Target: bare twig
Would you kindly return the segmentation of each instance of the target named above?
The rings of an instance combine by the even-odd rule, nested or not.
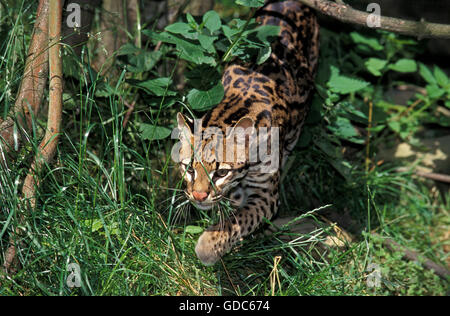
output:
[[[378,234],[374,233],[378,237],[383,238],[383,245],[390,250],[394,252],[399,252],[403,254],[403,259],[420,262],[425,268],[432,271],[442,279],[447,280],[450,276],[450,271],[444,267],[441,266],[430,260],[425,258],[416,252],[409,249],[400,245],[396,242],[390,238],[386,238],[382,237]]]
[[[49,106],[46,132],[43,139],[40,144],[34,161],[24,182],[23,193],[25,199],[29,198],[31,203],[31,207],[35,207],[35,188],[38,183],[35,183],[35,176],[37,171],[40,170],[45,163],[49,163],[53,158],[56,148],[59,136],[62,112],[62,60],[60,50],[61,27],[62,21],[62,0],[50,0],[49,21],[49,41],[50,45],[49,52]]]
[[[130,117],[134,110],[137,99],[137,95],[132,102],[130,105],[126,100],[123,100],[123,102],[128,108],[128,109],[125,115],[122,126],[125,128],[128,122]]]
[[[30,44],[26,61],[23,77],[12,113],[8,118],[3,121],[0,120],[0,152],[9,152],[16,144],[16,150],[18,145],[19,139],[14,137],[14,131],[15,117],[20,127],[26,130],[30,130],[32,126],[32,116],[38,114],[48,74],[48,52],[47,48],[48,38],[48,20],[49,0],[40,0],[37,11],[36,19]]]
[[[420,38],[450,38],[450,25],[434,23],[430,23],[423,20],[419,21],[412,21],[389,17],[380,16],[380,25],[379,29],[385,30],[406,35],[414,36]],[[373,13],[369,13],[353,9],[348,5],[346,5],[339,1],[339,3],[333,2],[326,0],[298,0],[302,3],[315,9],[321,13],[332,17],[344,22],[357,24],[367,26],[367,19],[371,17]]]
[[[413,174],[425,178],[441,182],[450,183],[450,175],[443,174],[431,172],[427,172],[416,170],[418,171],[413,171]],[[399,172],[408,172],[408,169],[404,167],[399,167],[401,168],[395,169]]]
[[[35,159],[26,178],[22,189],[22,193],[25,200],[30,202],[31,208],[34,208],[36,202],[35,191],[39,183],[36,183],[36,173],[47,163],[53,158],[59,136],[62,112],[62,60],[60,52],[61,25],[62,19],[62,0],[50,0],[48,13],[49,15],[48,42],[43,45],[49,44],[49,58],[50,62],[49,67],[50,76],[49,87],[49,107],[48,114],[47,129],[43,139],[38,148]],[[10,237],[10,245],[5,254],[4,270],[9,273],[17,271],[17,246],[20,235],[20,231],[17,227]],[[20,221],[24,221],[21,217]]]

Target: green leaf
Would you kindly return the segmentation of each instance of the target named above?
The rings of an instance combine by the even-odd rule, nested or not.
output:
[[[190,90],[187,96],[187,99],[192,109],[197,110],[207,110],[221,101],[224,95],[224,89],[222,84],[223,83],[219,82],[210,89],[205,91],[205,90],[194,89]]]
[[[201,90],[207,90],[211,88],[216,85],[220,81],[222,76],[218,69],[214,67],[207,65],[203,64],[196,66],[191,70],[185,73],[185,76],[189,85],[194,88]]]
[[[236,4],[245,6],[250,7],[260,7],[264,5],[264,0],[235,0]]]
[[[179,34],[185,34],[193,31],[192,27],[189,24],[181,22],[176,22],[165,27],[165,30],[172,33]]]
[[[435,84],[430,84],[426,86],[427,93],[430,98],[433,99],[437,99],[444,95],[445,91],[437,85]]]
[[[339,74],[339,69],[334,66],[330,66],[331,74],[330,79],[327,84],[331,91],[337,93],[344,94],[348,94],[362,89],[368,86],[370,84],[364,80],[352,78],[340,75]]]
[[[342,117],[338,116],[340,117],[337,117],[336,121],[329,125],[328,128],[334,135],[338,137],[346,140],[352,142],[360,144],[364,143],[364,139],[360,138],[355,128],[351,123],[349,119]]]
[[[157,33],[150,30],[144,30],[143,33],[153,39],[153,40],[160,41],[176,45],[177,50],[180,51],[180,58],[181,58],[194,63],[197,64],[207,63],[205,64],[215,65],[215,59],[209,56],[205,56],[204,51],[201,45],[197,45],[189,41],[176,36],[177,35],[166,32]]]
[[[128,56],[128,60],[129,64],[126,65],[127,70],[131,72],[137,73],[151,70],[161,59],[163,56],[163,52],[162,54],[161,50],[156,51],[152,51],[140,50],[137,54]]]
[[[168,91],[168,87],[171,83],[171,79],[170,78],[166,78],[162,77],[164,78],[159,78],[142,81],[131,79],[127,80],[128,83],[139,88],[143,89],[147,92],[154,95],[159,96],[171,96],[176,95],[176,92],[169,90]]]
[[[350,35],[353,41],[358,44],[363,44],[368,46],[373,49],[377,51],[379,51],[383,50],[383,46],[381,45],[380,44],[376,38],[365,37],[359,33],[355,32],[351,32]]]
[[[95,232],[103,228],[103,222],[99,219],[87,219],[89,220],[84,220],[82,221],[82,225],[85,227],[89,227],[91,228],[91,232]]]
[[[405,73],[412,72],[416,72],[417,70],[417,64],[414,60],[410,59],[400,59],[394,64],[389,65],[389,69],[399,72]]]
[[[189,225],[185,227],[185,232],[191,234],[195,235],[198,234],[202,233],[203,232],[203,228],[202,228],[198,226]]]
[[[139,51],[140,49],[134,45],[130,43],[125,43],[127,44],[122,45],[117,52],[117,56],[128,55],[134,54],[135,53]]]
[[[171,130],[167,128],[162,126],[158,126],[149,124],[141,123],[140,126],[141,137],[145,140],[159,140],[167,138],[171,133]]]
[[[387,60],[380,59],[376,58],[369,58],[365,63],[366,68],[369,72],[375,76],[381,76],[381,72],[380,71],[386,66],[387,62]]]
[[[440,86],[445,88],[448,84],[449,83],[449,79],[445,73],[437,66],[435,64],[434,69],[434,76],[437,82]]]
[[[199,26],[192,15],[189,13],[187,13],[186,16],[188,22],[191,26],[192,28],[197,29]]]
[[[272,52],[271,46],[267,46],[260,49],[259,48],[257,59],[256,61],[258,65],[259,65],[265,62],[270,56]]]
[[[270,42],[280,34],[280,27],[275,25],[261,25],[263,26],[259,26],[256,30],[255,29],[257,38],[262,42],[266,44],[270,44]]]
[[[113,88],[106,82],[101,82],[96,86],[95,95],[97,97],[108,97],[114,94],[115,92],[114,88]]]
[[[218,13],[212,10],[213,11],[209,11],[204,14],[203,19],[204,26],[212,33],[213,33],[221,28],[222,25],[220,17]]]
[[[428,67],[421,63],[419,63],[419,72],[423,79],[430,84],[437,84],[437,82],[432,73],[429,69]]]
[[[215,51],[214,45],[213,44],[215,40],[219,37],[215,36],[208,36],[203,34],[199,34],[198,37],[200,44],[205,50],[211,53],[214,53]]]

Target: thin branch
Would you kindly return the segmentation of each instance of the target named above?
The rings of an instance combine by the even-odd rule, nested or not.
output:
[[[48,52],[47,48],[48,40],[48,20],[49,0],[40,0],[37,11],[35,23],[26,61],[23,77],[12,113],[5,121],[0,120],[0,153],[5,152],[9,152],[14,146],[17,149],[19,138],[14,136],[14,131],[15,117],[20,127],[26,130],[30,130],[32,126],[32,117],[37,115],[39,111],[44,89],[46,85],[48,73]]]
[[[407,260],[412,261],[420,262],[423,266],[425,268],[432,271],[437,275],[444,280],[448,280],[450,276],[450,271],[444,267],[430,260],[425,258],[416,252],[400,245],[396,242],[390,238],[385,238],[380,235],[375,233],[377,237],[383,238],[383,245],[390,250],[394,252],[399,252],[403,254],[403,259]]]
[[[56,147],[58,142],[60,130],[62,113],[62,93],[63,89],[62,76],[62,59],[60,50],[61,48],[60,42],[61,36],[62,12],[62,0],[50,0],[49,21],[49,42],[50,46],[49,51],[49,106],[46,132],[39,146],[35,159],[25,180],[22,191],[25,199],[29,198],[33,209],[35,205],[35,189],[38,183],[35,183],[36,176],[36,172],[42,169],[43,166],[51,161],[56,151]]]
[[[25,201],[29,200],[31,208],[35,207],[36,201],[35,192],[39,184],[36,180],[38,171],[46,164],[52,160],[55,153],[60,131],[62,112],[62,59],[60,51],[61,28],[62,20],[62,0],[49,0],[48,21],[48,40],[44,45],[49,44],[49,104],[47,126],[46,132],[43,139],[38,148],[35,159],[25,180],[23,185],[22,192]],[[18,268],[19,263],[17,257],[18,247],[21,247],[20,239],[21,231],[17,227],[10,237],[10,245],[5,253],[4,270],[8,273],[14,273]],[[22,216],[18,221],[23,221]]]
[[[382,16],[380,16],[380,26],[376,28],[397,33],[418,37],[419,39],[426,38],[439,38],[450,39],[450,25],[434,23],[430,23],[423,20],[419,21],[414,21]],[[353,9],[348,5],[333,2],[326,0],[298,0],[302,3],[315,9],[321,13],[339,20],[343,22],[357,24],[367,26],[367,22],[368,18],[373,17],[373,13],[369,13]]]
[[[440,182],[450,183],[450,175],[443,174],[431,172],[427,172],[416,170],[418,171],[413,171],[413,174],[425,178]],[[408,168],[404,167],[399,167],[401,168],[397,168],[397,172],[407,172],[409,171]]]

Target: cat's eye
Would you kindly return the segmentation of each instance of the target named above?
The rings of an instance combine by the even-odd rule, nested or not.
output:
[[[225,177],[231,170],[229,169],[219,169],[215,171],[214,175],[219,178]]]
[[[190,174],[194,174],[194,169],[191,164],[183,164],[183,167],[186,172]]]

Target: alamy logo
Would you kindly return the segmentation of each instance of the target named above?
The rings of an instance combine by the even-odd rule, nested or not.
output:
[[[379,265],[374,263],[370,263],[365,271],[372,272],[368,274],[366,279],[366,283],[369,288],[380,287],[381,283],[381,270]]]
[[[70,263],[67,267],[67,271],[70,272],[66,280],[66,283],[69,288],[72,288],[77,287],[77,288],[81,287],[81,272],[80,267],[78,264],[74,263]]]
[[[81,26],[81,9],[79,4],[78,3],[74,3],[72,2],[67,5],[66,11],[70,12],[67,17],[66,22],[68,27],[71,28],[80,28]]]
[[[180,152],[183,147],[183,143],[188,143],[191,145],[185,147],[183,156],[193,156],[194,161],[207,162],[242,163],[246,162],[253,163],[260,163],[260,172],[265,173],[271,173],[276,172],[279,168],[279,127],[260,127],[256,129],[253,127],[244,128],[240,127],[231,127],[226,129],[224,134],[221,129],[214,127],[202,128],[201,120],[194,120],[194,134],[187,128],[180,129],[176,128],[172,131],[171,138],[182,140],[175,144],[171,153],[172,159],[176,162],[181,162]],[[193,138],[193,144],[190,143]]]
[[[377,28],[381,27],[381,9],[379,4],[377,3],[369,3],[366,10],[367,11],[372,13],[367,16],[366,22],[367,26],[371,28]]]

